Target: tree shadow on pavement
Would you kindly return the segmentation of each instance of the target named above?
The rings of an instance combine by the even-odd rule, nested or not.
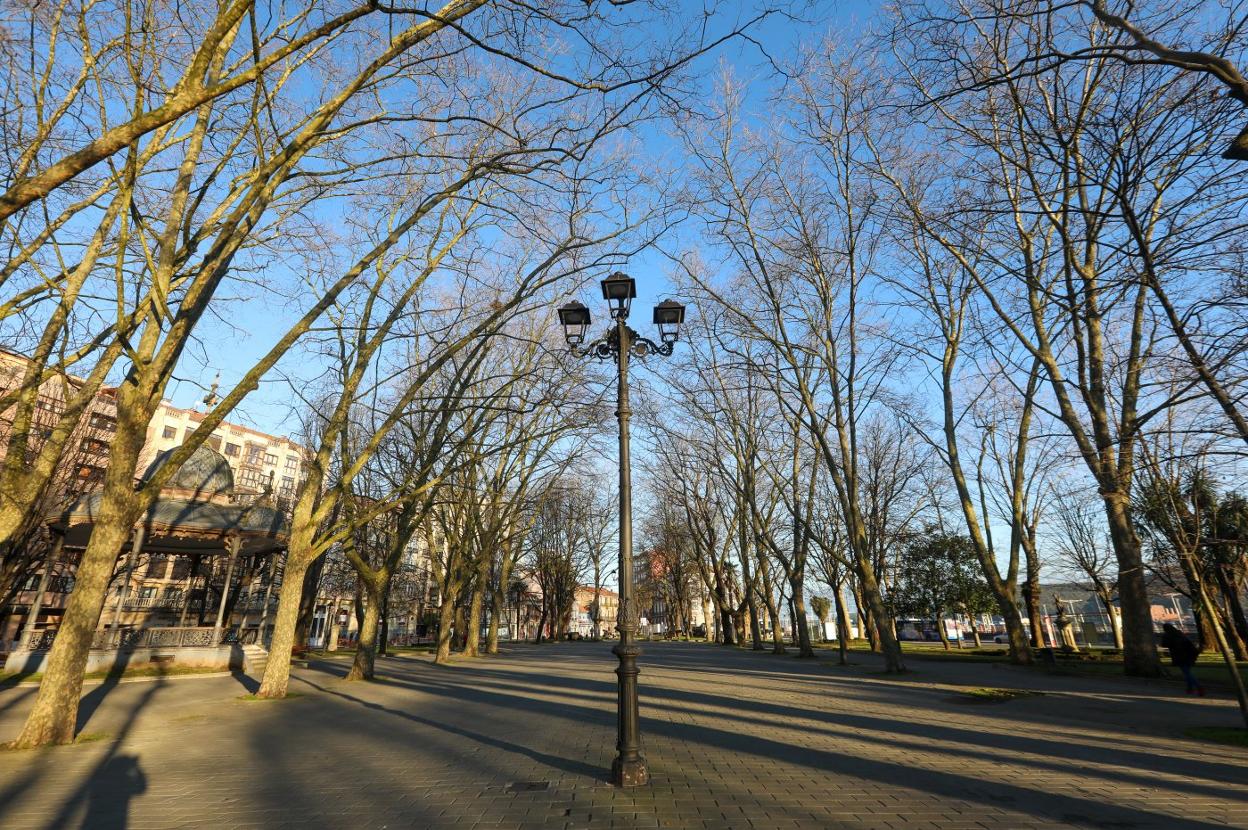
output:
[[[1027,764],[1073,776],[1090,772],[1074,768],[1079,761],[1100,764],[1095,775],[1139,787],[1164,787],[1216,797],[1232,797],[1223,787],[1166,780],[1102,766],[1108,764],[1130,764],[1155,774],[1162,765],[1175,775],[1242,783],[1244,768],[1180,758],[1168,763],[1157,755],[1081,747],[1069,741],[987,733],[947,725],[908,722],[898,718],[813,710],[773,703],[662,687],[651,691],[642,709],[655,706],[656,696],[680,702],[661,706],[674,714],[719,706],[730,711],[704,715],[756,726],[752,732],[660,719],[663,738],[715,748],[734,755],[750,755],[852,777],[862,777],[930,792],[939,796],[976,801],[992,807],[1006,807],[1064,821],[1116,822],[1124,826],[1173,824],[1171,816],[1005,782],[986,781],[955,773],[806,747],[760,736],[757,730],[777,725],[844,736],[846,727],[856,730],[850,737],[894,749],[944,753],[956,759],[1000,760],[1002,756],[979,750],[993,748],[1009,753],[1023,752],[1069,760],[1068,764],[1027,760]],[[572,690],[600,693],[615,689],[610,682],[562,675],[543,689],[530,674],[498,668],[472,667],[457,681],[440,673],[435,678],[413,670],[420,677],[385,681],[467,704],[482,704],[521,713],[578,720],[611,714],[590,700],[569,700],[589,696]],[[967,749],[933,747],[933,740],[962,743]],[[801,721],[820,721],[836,728],[811,730]],[[537,699],[535,692],[564,696],[563,702]],[[461,734],[475,740],[482,737],[465,730]],[[1192,821],[1190,827],[1217,826]]]
[[[1040,738],[1011,731],[1001,732],[967,729],[956,726],[911,721],[869,714],[836,712],[786,705],[742,695],[729,696],[662,686],[643,688],[643,707],[652,705],[656,695],[697,706],[717,706],[734,712],[723,717],[750,719],[741,712],[752,712],[757,723],[784,723],[805,719],[821,721],[835,727],[860,729],[869,734],[897,734],[924,740],[944,740],[1010,752],[1027,752],[1046,757],[1102,764],[1107,762],[1136,768],[1147,773],[1166,772],[1176,775],[1237,784],[1245,781],[1245,768],[1213,761],[1173,758],[1160,753],[1133,751],[1120,743],[1109,748],[1081,744],[1068,737]],[[954,710],[942,699],[948,694],[946,690],[898,688],[889,683],[870,688],[871,701],[884,706],[921,706],[934,712]],[[613,682],[566,676],[558,678],[562,691],[569,687],[593,691],[615,691]],[[1014,722],[1031,721],[1024,706],[1013,705],[996,711],[977,710],[976,716]],[[474,674],[504,682],[528,684],[533,681],[526,676],[499,668],[478,668]],[[862,696],[865,690],[861,684],[849,679],[833,679],[832,684]],[[720,674],[738,675],[737,666],[721,666]],[[805,675],[808,664],[795,664],[796,674]],[[412,680],[423,688],[430,680],[422,676]],[[915,694],[922,694],[926,700],[915,701]],[[1040,726],[1053,727],[1051,723],[1036,721]]]
[[[47,826],[48,830],[66,827],[85,801],[86,813],[82,824],[83,830],[98,828],[123,828],[127,826],[130,800],[146,790],[146,778],[141,769],[137,756],[121,755],[119,751],[141,712],[167,683],[163,675],[150,684],[130,711],[120,729],[110,739],[109,749],[91,770],[77,790],[70,795],[51,822]]]
[[[118,828],[126,826],[130,799],[146,789],[146,781],[136,756],[122,755],[118,752],[141,712],[166,683],[162,676],[150,684],[131,709],[115,735],[108,736],[108,748],[60,807],[46,826],[51,830],[67,827],[85,803],[87,811],[82,827],[87,828]],[[61,753],[89,751],[86,747],[52,747],[24,751],[32,756],[23,774],[0,791],[0,816],[4,814],[64,757]],[[79,725],[84,725],[88,719],[80,716]],[[92,709],[104,698],[101,693]]]
[[[259,689],[261,684],[259,679],[253,678],[244,672],[236,671],[231,673],[231,676],[242,685],[245,690],[248,694],[255,694]]]
[[[80,698],[77,717],[76,730],[80,732],[85,726],[111,691],[118,686],[134,652],[121,649],[102,682],[94,687]]]
[[[34,694],[38,687],[32,686],[12,694],[3,704],[0,704],[0,713],[4,712],[23,701],[27,698]]]
[[[380,712],[447,733],[484,745],[525,756],[535,761],[571,774],[606,781],[605,770],[571,759],[538,751],[534,748],[410,713],[365,700],[359,697],[329,688],[302,677],[294,678],[323,693],[371,710]]]

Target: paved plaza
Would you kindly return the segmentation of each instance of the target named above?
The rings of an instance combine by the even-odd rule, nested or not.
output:
[[[0,828],[355,827],[420,828],[817,828],[1248,827],[1248,758],[1243,750],[1181,738],[1186,725],[1236,725],[1238,713],[1230,698],[1176,698],[1174,684],[1067,678],[991,665],[920,662],[902,679],[887,678],[869,655],[842,669],[829,654],[817,662],[699,644],[646,644],[642,667],[643,735],[653,783],[643,789],[619,791],[604,781],[614,751],[615,681],[609,643],[513,647],[501,656],[436,667],[423,655],[379,660],[379,683],[347,683],[345,657],[295,671],[286,701],[244,701],[255,681],[239,675],[88,686],[83,701],[84,741],[76,746],[0,754]],[[22,686],[0,692],[0,741],[15,736],[35,690]],[[998,703],[972,703],[956,689],[966,685],[1035,689],[1045,694]]]

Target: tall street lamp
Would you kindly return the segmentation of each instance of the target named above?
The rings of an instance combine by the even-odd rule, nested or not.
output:
[[[618,272],[601,281],[603,296],[607,300],[613,324],[603,338],[588,344],[584,342],[591,320],[589,308],[574,300],[557,309],[568,345],[576,355],[602,360],[614,359],[617,364],[617,418],[619,425],[619,561],[620,601],[616,624],[621,638],[613,650],[619,661],[617,669],[617,754],[612,767],[612,782],[621,788],[647,784],[648,770],[640,747],[637,678],[639,674],[637,659],[641,652],[635,640],[639,614],[633,595],[631,491],[629,440],[628,365],[630,354],[643,358],[650,355],[671,356],[684,316],[684,305],[669,299],[654,306],[653,321],[659,332],[659,344],[639,335],[626,325],[632,298],[636,297],[636,283],[631,277]]]

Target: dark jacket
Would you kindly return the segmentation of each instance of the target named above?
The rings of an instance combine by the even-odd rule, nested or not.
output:
[[[1195,664],[1199,654],[1199,650],[1192,641],[1178,630],[1164,632],[1161,639],[1161,643],[1169,652],[1172,662],[1176,667],[1191,666]]]

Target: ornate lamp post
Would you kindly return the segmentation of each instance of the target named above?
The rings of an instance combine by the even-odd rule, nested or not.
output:
[[[630,356],[671,355],[684,317],[684,305],[668,299],[654,307],[653,320],[659,331],[659,344],[639,335],[626,325],[631,301],[636,295],[635,281],[624,273],[616,273],[601,282],[603,294],[608,303],[613,324],[602,339],[583,345],[591,320],[589,309],[579,302],[570,302],[557,309],[567,342],[575,354],[600,360],[614,359],[617,364],[617,417],[619,425],[619,561],[620,601],[617,623],[620,638],[613,650],[619,661],[617,669],[617,754],[612,767],[612,783],[622,787],[640,786],[648,782],[648,770],[640,747],[637,679],[639,672],[636,659],[641,653],[635,639],[639,615],[633,595],[631,505],[631,480],[629,446],[628,364]]]

